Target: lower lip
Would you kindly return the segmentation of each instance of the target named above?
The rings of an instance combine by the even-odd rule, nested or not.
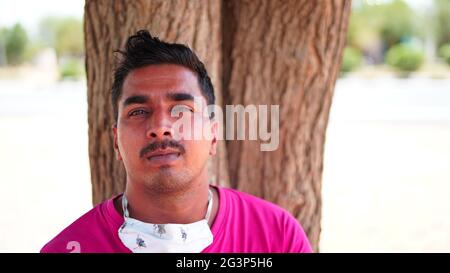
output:
[[[159,165],[157,166],[164,165],[169,165],[175,162],[180,156],[180,154],[178,153],[172,153],[168,154],[160,155],[148,157],[147,160],[153,165]]]

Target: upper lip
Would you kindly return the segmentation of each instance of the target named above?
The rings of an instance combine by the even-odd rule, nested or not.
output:
[[[168,148],[164,149],[158,149],[154,151],[146,153],[145,156],[145,157],[149,158],[149,157],[165,155],[170,154],[181,154],[181,152],[177,150]]]

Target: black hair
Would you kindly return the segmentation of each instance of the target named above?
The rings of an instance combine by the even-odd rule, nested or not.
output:
[[[162,41],[157,37],[152,37],[148,30],[140,30],[135,34],[131,36],[127,39],[124,51],[116,50],[115,52],[121,54],[122,58],[114,72],[114,78],[111,97],[112,101],[114,118],[117,123],[118,116],[118,101],[122,93],[122,89],[125,78],[132,70],[150,65],[167,64],[174,64],[183,66],[196,73],[201,91],[206,100],[207,105],[212,105],[215,101],[214,89],[204,64],[199,59],[195,53],[186,45],[174,43],[169,43]]]

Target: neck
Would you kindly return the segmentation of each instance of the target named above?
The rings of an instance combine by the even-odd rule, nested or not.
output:
[[[128,210],[131,217],[144,222],[158,224],[174,223],[181,224],[186,224],[195,222],[204,219],[207,210],[209,186],[206,173],[202,173],[199,177],[190,183],[186,189],[168,193],[156,193],[142,187],[143,183],[134,183],[128,180],[125,193],[128,200]],[[214,207],[210,219],[210,224],[215,214]],[[119,210],[123,213],[122,209]],[[217,201],[214,196],[215,201]]]

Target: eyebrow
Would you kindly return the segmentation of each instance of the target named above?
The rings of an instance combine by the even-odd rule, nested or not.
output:
[[[132,104],[142,104],[148,102],[149,98],[148,96],[138,95],[134,95],[129,97],[124,101],[123,105],[124,107],[129,105]]]
[[[194,101],[194,97],[191,94],[182,92],[177,92],[175,93],[170,93],[166,95],[166,98],[173,101]],[[143,104],[148,102],[149,101],[149,97],[148,96],[140,95],[133,95],[129,97],[124,100],[123,105],[125,107],[132,104]]]
[[[191,94],[182,92],[178,92],[176,93],[170,93],[166,96],[169,100],[176,101],[194,101],[194,97]]]

